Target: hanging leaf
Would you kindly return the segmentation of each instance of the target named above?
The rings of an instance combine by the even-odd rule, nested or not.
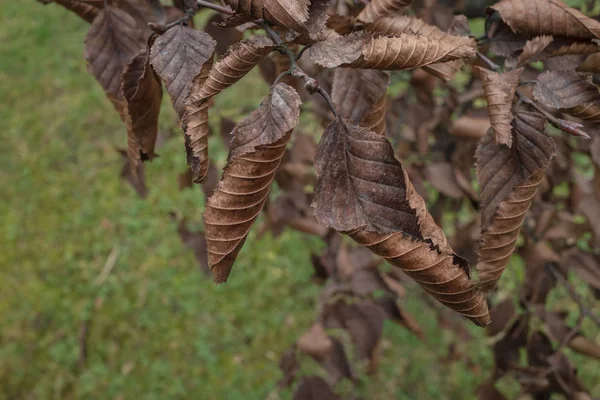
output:
[[[481,286],[488,291],[494,288],[509,261],[515,246],[526,213],[530,206],[552,158],[556,153],[555,142],[544,133],[546,121],[539,113],[518,112],[513,121],[512,149],[496,142],[491,131],[482,139],[476,153],[477,176],[481,189],[481,230],[482,234],[478,253],[479,257],[477,266]]]
[[[372,0],[360,13],[357,18],[358,20],[366,23],[371,22],[375,20],[379,17],[397,13],[407,7],[412,3],[412,0]]]
[[[233,132],[234,137],[223,177],[213,196],[208,199],[204,216],[206,237],[208,245],[209,263],[215,282],[222,283],[226,281],[235,260],[253,224],[263,207],[268,195],[275,173],[284,154],[291,132],[299,121],[300,98],[293,88],[279,82],[274,86],[259,108],[237,125]]]
[[[371,35],[363,33],[357,33],[317,43],[309,49],[310,56],[314,62],[327,68],[333,68],[339,66],[344,66],[367,69],[406,70],[412,69],[435,63],[450,61],[474,56],[475,52],[473,48],[449,39],[436,40],[425,36],[414,34],[403,34],[396,36]]]
[[[478,67],[474,67],[480,74],[484,90],[488,105],[489,116],[493,131],[496,143],[505,144],[510,148],[512,145],[512,130],[511,123],[513,119],[512,108],[512,104],[516,88],[518,86],[520,77],[525,68],[521,68],[508,72],[502,73],[498,73]]]
[[[273,50],[275,46],[272,40],[263,36],[254,36],[233,45],[229,50],[214,66],[210,71],[207,79],[198,92],[191,93],[190,102],[196,105],[221,92],[241,79],[260,62],[260,60]]]
[[[502,0],[490,7],[498,12],[502,18],[515,33],[535,35],[545,35],[560,36],[572,38],[590,39],[600,37],[600,22],[586,16],[576,9],[569,7],[559,0]]]
[[[230,6],[233,10],[251,17],[255,19],[260,19],[271,22],[280,26],[289,28],[300,33],[307,31],[305,23],[308,20],[310,0],[225,0],[225,3]]]
[[[336,120],[328,126],[321,140],[315,159],[315,166],[318,176],[314,201],[315,215],[321,224],[347,234],[355,240],[403,271],[414,279],[437,300],[468,317],[477,325],[486,325],[490,320],[484,295],[470,280],[468,274],[468,264],[453,253],[443,233],[426,210],[423,199],[415,192],[405,171],[395,158],[393,149],[385,138],[342,120]]]
[[[555,108],[573,116],[593,123],[600,124],[600,90],[586,77],[573,71],[548,71],[538,75],[538,81],[534,90],[534,95],[537,100],[545,106]]]
[[[122,100],[121,79],[124,69],[132,61],[134,57],[146,48],[146,42],[142,31],[136,26],[136,22],[129,14],[111,6],[102,9],[92,24],[85,40],[85,58],[88,64],[88,69],[104,89],[108,95]]]
[[[184,12],[189,11],[187,10],[197,11],[198,7],[198,4],[196,0],[173,0],[173,5],[179,9]]]
[[[360,122],[360,126],[379,135],[384,136],[386,135],[386,118],[388,102],[388,98],[387,93],[382,94],[378,101],[373,106],[364,116]]]
[[[390,79],[388,73],[380,71],[345,68],[339,68],[334,71],[332,93],[332,99],[340,116],[356,123],[360,122],[382,96],[386,94]]]
[[[87,22],[92,23],[95,18],[100,12],[101,8],[96,6],[96,2],[90,2],[83,0],[37,0],[44,4],[48,4],[53,2],[60,5],[66,9],[74,13]]]
[[[523,66],[529,62],[533,61],[537,61],[536,57],[543,53],[546,48],[553,42],[553,36],[539,36],[531,40],[527,41],[521,53],[516,61],[515,67],[519,67]]]
[[[146,51],[136,56],[124,71],[122,81],[122,90],[127,103],[126,110],[126,123],[128,134],[128,154],[135,169],[140,161],[149,160],[154,157],[154,148],[158,132],[158,121],[162,97],[162,87],[159,79],[149,64],[149,58]]]
[[[216,43],[207,33],[182,25],[176,25],[155,39],[150,51],[150,63],[163,81],[170,96],[174,107],[181,119],[185,112],[185,105],[195,78],[199,76],[205,63],[212,60]]]
[[[186,147],[188,155],[188,163],[192,169],[194,177],[194,182],[202,182],[205,178],[208,168],[208,136],[209,132],[208,119],[209,99],[235,83],[244,76],[262,60],[274,47],[273,41],[263,36],[254,36],[236,44],[211,68],[207,63],[204,68],[210,72],[197,81],[191,91],[183,122],[183,126],[186,137]]]

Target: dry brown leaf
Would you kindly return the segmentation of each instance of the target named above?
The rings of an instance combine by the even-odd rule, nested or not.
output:
[[[274,49],[275,46],[272,40],[263,36],[253,36],[233,45],[214,66],[210,71],[207,79],[202,86],[199,91],[190,95],[190,102],[196,105],[219,93],[234,84],[242,78],[259,63],[261,59]]]
[[[538,81],[534,90],[534,96],[539,102],[548,107],[558,109],[577,118],[594,123],[600,124],[600,90],[588,78],[574,71],[550,71],[542,73],[538,77]]]
[[[253,112],[234,129],[234,137],[226,166],[222,178],[213,196],[208,199],[204,216],[206,237],[208,242],[209,262],[215,282],[222,283],[226,281],[235,260],[254,222],[258,216],[268,196],[275,173],[286,150],[286,146],[292,131],[299,121],[300,105],[300,98],[293,88],[279,82],[274,86],[259,108]]]
[[[179,9],[184,12],[189,10],[196,11],[198,8],[198,4],[196,0],[173,0],[173,5]]]
[[[150,63],[163,81],[172,101],[174,107],[180,118],[185,114],[185,104],[187,100],[195,78],[199,76],[202,71],[204,64],[212,60],[216,43],[208,34],[180,24],[173,27],[157,38],[151,46],[150,57]]]
[[[322,378],[318,376],[308,376],[303,378],[293,394],[293,400],[341,400],[332,390],[328,383]]]
[[[311,326],[311,328],[298,339],[297,344],[299,349],[306,354],[307,354],[316,358],[326,358],[331,354],[333,343],[331,339],[327,335],[321,323],[316,323]]]
[[[573,38],[591,39],[600,37],[600,22],[586,16],[578,10],[567,6],[561,0],[502,0],[492,6],[491,9],[498,11],[503,19],[515,33],[535,35],[544,35],[561,36]]]
[[[581,63],[577,69],[577,71],[581,72],[585,72],[600,73],[600,52],[597,52],[586,57],[584,61]]]
[[[490,321],[484,296],[470,280],[467,273],[468,265],[454,253],[446,241],[445,236],[428,213],[423,200],[415,191],[400,163],[395,159],[393,149],[385,138],[374,133],[337,119],[327,129],[321,140],[315,159],[315,166],[319,178],[315,188],[315,215],[321,224],[347,234],[356,241],[404,271],[440,302],[467,316],[478,325],[485,325]]]
[[[513,121],[513,149],[496,143],[491,132],[482,139],[476,153],[477,163],[477,174],[481,189],[482,236],[480,241],[479,256],[477,267],[481,286],[490,291],[496,284],[509,261],[515,246],[522,223],[552,158],[556,153],[555,142],[544,133],[546,121],[540,114],[527,112],[518,112]]]
[[[478,139],[483,138],[491,126],[490,123],[489,118],[485,117],[475,117],[464,115],[453,121],[448,132],[452,135],[459,137]]]
[[[513,119],[512,107],[512,103],[516,88],[518,86],[520,77],[525,68],[519,68],[509,72],[499,73],[478,67],[474,67],[480,74],[484,90],[488,105],[489,116],[496,143],[505,144],[510,148],[512,145],[512,130],[511,123]]]
[[[44,4],[48,4],[53,2],[60,5],[65,8],[74,13],[87,22],[92,23],[95,18],[99,13],[102,9],[100,7],[96,7],[96,2],[90,2],[83,0],[38,0]]]
[[[310,0],[225,0],[226,4],[232,7],[233,10],[251,17],[255,19],[260,19],[274,23],[279,26],[286,27],[301,33],[306,31],[306,27],[305,23],[309,17],[309,10]]]
[[[328,68],[340,66],[369,69],[398,70],[408,70],[431,64],[444,62],[471,57],[475,54],[475,50],[471,47],[446,39],[439,40],[416,34],[403,34],[391,37],[383,35],[354,34],[315,44],[309,50],[312,60],[318,64]]]
[[[454,168],[452,164],[447,162],[437,162],[435,163],[431,163],[426,165],[423,171],[426,180],[440,193],[452,198],[461,199],[465,196],[465,194],[456,181],[454,173]]]
[[[523,50],[519,56],[516,63],[516,67],[520,67],[531,61],[536,61],[536,57],[540,54],[551,44],[553,40],[552,36],[543,35],[527,41]]]
[[[385,95],[390,81],[389,76],[386,72],[373,70],[367,70],[347,68],[339,68],[334,71],[333,78],[333,85],[331,95],[333,101],[336,107],[337,113],[343,118],[348,119],[354,123],[357,123],[363,119],[366,113],[374,107],[381,97]]]
[[[148,53],[144,52],[137,55],[125,69],[122,78],[122,92],[127,103],[126,110],[126,123],[128,134],[128,154],[135,169],[140,161],[151,160],[154,156],[154,149],[158,131],[158,121],[162,97],[162,87],[159,79],[149,64]]]
[[[385,16],[391,14],[395,14],[407,7],[412,3],[412,0],[372,0],[367,5],[356,18],[360,21],[368,23],[373,21],[380,17]]]
[[[134,19],[129,14],[112,6],[108,6],[102,10],[92,24],[85,40],[85,58],[88,64],[88,69],[104,89],[107,94],[117,99],[122,99],[121,78],[125,67],[132,61],[134,57],[146,48],[146,42],[142,30],[138,28]]]
[[[388,97],[386,91],[380,98],[373,106],[364,116],[360,122],[360,126],[365,128],[379,135],[384,136],[386,135],[386,131],[387,123],[386,118],[388,103]]]

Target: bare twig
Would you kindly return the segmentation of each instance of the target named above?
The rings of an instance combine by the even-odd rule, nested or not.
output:
[[[501,67],[486,56],[482,53],[478,51],[477,54],[476,52],[478,58],[488,65],[488,67],[494,71],[498,71]]]
[[[116,263],[120,251],[118,246],[114,246],[111,251],[105,263],[101,272],[97,277],[94,282],[95,285],[102,285],[109,275],[113,269]]]
[[[337,119],[338,115],[330,95],[321,87],[319,85],[318,81],[310,76],[298,66],[297,61],[301,56],[303,52],[308,46],[303,48],[297,55],[289,48],[281,38],[278,33],[273,30],[269,23],[262,21],[256,21],[266,32],[270,36],[277,46],[278,50],[283,54],[288,56],[290,63],[290,69],[281,74],[276,80],[277,83],[283,76],[290,75],[298,77],[303,79],[305,83],[305,88],[310,94],[319,93],[325,100]]]
[[[220,13],[228,15],[234,15],[235,13],[234,11],[227,7],[220,6],[212,3],[208,1],[201,0],[197,0],[197,2],[198,6],[206,8],[211,9]]]
[[[559,282],[566,288],[569,293],[570,297],[578,304],[581,314],[589,318],[593,321],[600,327],[600,318],[593,313],[584,305],[580,295],[577,292],[574,287],[570,284],[566,278],[561,275],[551,263],[547,263],[546,267]]]

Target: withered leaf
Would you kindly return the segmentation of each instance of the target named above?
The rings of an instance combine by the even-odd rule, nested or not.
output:
[[[379,17],[397,13],[412,3],[412,0],[372,0],[360,13],[357,18],[360,21],[369,23],[373,21]]]
[[[332,92],[331,95],[337,111],[342,118],[348,119],[354,123],[360,122],[368,111],[371,110],[382,96],[386,95],[388,85],[390,80],[388,74],[382,71],[345,68],[339,68],[334,71]]]
[[[206,33],[180,24],[173,27],[155,39],[150,51],[150,63],[164,82],[177,114],[182,118],[185,112],[185,103],[190,93],[195,78],[199,76],[205,63],[212,60],[216,42]]]
[[[539,102],[546,106],[561,110],[575,117],[594,123],[600,123],[600,90],[585,76],[573,71],[548,71],[539,75],[537,83],[534,90],[534,96]]]
[[[379,135],[384,136],[386,135],[386,131],[387,125],[386,117],[388,106],[388,100],[387,91],[381,95],[381,96],[377,102],[373,105],[363,117],[360,122],[360,126],[365,128]]]
[[[178,226],[178,234],[183,244],[188,248],[193,251],[195,257],[198,262],[201,269],[204,273],[209,274],[209,270],[207,258],[207,245],[204,233],[202,232],[193,232],[189,230],[185,219],[182,219]]]
[[[122,79],[122,91],[127,102],[126,113],[126,124],[128,132],[128,153],[134,167],[141,161],[152,159],[154,155],[154,148],[158,132],[158,119],[160,111],[162,96],[162,87],[159,79],[149,64],[149,59],[146,51],[136,56],[129,65],[125,68]]]
[[[120,9],[109,6],[102,10],[92,24],[85,40],[85,58],[88,64],[88,69],[104,89],[106,94],[115,98],[122,99],[121,78],[125,67],[132,61],[134,57],[146,48],[146,42],[142,30],[138,28],[134,19],[128,14]]]
[[[252,17],[255,19],[260,19],[274,23],[280,26],[289,28],[298,32],[304,32],[306,28],[305,22],[308,21],[310,0],[225,0],[226,4],[232,7],[232,9],[238,12]]]
[[[121,178],[128,182],[138,195],[143,199],[147,197],[149,192],[145,182],[145,177],[144,164],[139,164],[135,170],[132,166],[130,158],[128,156],[128,150],[118,149],[117,150],[123,159],[123,163],[120,174]]]
[[[544,51],[553,41],[553,36],[543,35],[527,41],[521,53],[516,61],[516,67],[520,67],[531,61],[536,61],[536,57]]]
[[[328,383],[322,378],[318,376],[309,376],[303,378],[294,393],[293,400],[339,400],[339,398],[332,390]]]
[[[477,176],[481,189],[481,197],[482,235],[477,266],[480,284],[490,291],[496,284],[507,265],[515,246],[523,221],[551,160],[556,153],[555,142],[544,133],[546,121],[539,113],[518,112],[513,121],[513,149],[497,143],[490,132],[482,139],[476,153]]]
[[[174,6],[185,12],[186,11],[190,10],[195,11],[198,9],[198,4],[196,0],[174,0],[173,3]]]
[[[311,326],[311,328],[299,338],[297,344],[299,349],[304,353],[317,358],[324,358],[329,356],[332,350],[333,343],[326,333],[321,323],[316,323]]]
[[[426,23],[426,22],[416,17],[406,16],[395,16],[391,17],[383,17],[376,20],[365,27],[370,31],[393,35],[399,35],[405,33],[419,34],[434,39],[439,40],[452,41],[467,46],[474,47],[475,43],[473,39],[465,36],[459,36],[443,31],[437,27]]]
[[[71,11],[87,22],[92,23],[95,18],[101,10],[101,8],[96,7],[95,2],[90,2],[83,0],[38,0],[45,4],[48,4],[52,2],[58,4]]]
[[[248,72],[258,64],[262,58],[272,51],[275,46],[272,40],[263,36],[254,36],[233,45],[229,50],[212,68],[206,80],[197,93],[191,93],[190,100],[191,104],[197,104],[219,93],[235,83],[245,76]]]
[[[600,22],[586,16],[578,10],[567,6],[561,0],[502,0],[490,7],[497,11],[514,32],[518,33],[536,35],[548,35],[587,39],[600,37]]]
[[[516,88],[518,86],[520,77],[525,68],[520,68],[509,72],[501,73],[494,72],[483,68],[475,67],[481,76],[484,90],[488,105],[489,116],[496,143],[505,144],[510,148],[512,145],[512,130],[511,123],[513,119],[512,107],[512,103]]]
[[[445,236],[428,213],[423,200],[415,191],[400,163],[395,159],[393,148],[384,137],[337,119],[328,126],[321,140],[315,159],[315,166],[318,176],[314,201],[315,215],[321,224],[347,234],[356,241],[401,269],[414,279],[437,300],[472,319],[476,324],[485,325],[490,321],[485,298],[468,278],[466,262],[454,254],[447,242]]]
[[[476,53],[473,48],[446,38],[440,39],[433,39],[429,37],[417,34],[405,33],[394,36],[388,36],[375,34],[355,33],[315,44],[309,50],[310,56],[314,62],[327,68],[333,68],[339,66],[345,66],[357,68],[393,70],[409,70],[434,63],[438,63],[471,57]]]
[[[214,194],[208,199],[204,216],[209,256],[209,263],[215,282],[222,283],[226,281],[235,260],[253,224],[263,207],[268,195],[275,173],[286,150],[286,146],[292,131],[299,121],[300,98],[293,88],[279,82],[274,86],[259,108],[253,112],[234,129],[234,137],[226,166],[221,180]]]
[[[372,362],[376,360],[376,353],[382,334],[385,317],[384,311],[371,301],[366,300],[355,303],[350,303],[343,300],[338,300],[332,304],[328,304],[323,312],[323,316],[325,327],[331,327],[340,326],[348,331],[354,344],[358,360],[368,360]]]

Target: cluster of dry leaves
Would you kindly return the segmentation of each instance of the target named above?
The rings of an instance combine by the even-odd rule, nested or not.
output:
[[[207,197],[203,233],[190,233],[182,222],[179,233],[219,284],[226,281],[252,226],[264,209],[266,218],[259,232],[278,234],[287,226],[322,238],[327,248],[313,258],[316,279],[324,284],[317,321],[282,358],[283,387],[294,383],[302,354],[320,362],[328,378],[305,377],[296,385],[296,399],[337,399],[332,388],[342,379],[356,380],[356,361],[371,374],[377,369],[384,320],[391,319],[422,336],[417,320],[400,307],[410,277],[434,299],[486,329],[494,341],[495,367],[490,379],[478,389],[482,399],[503,399],[493,384],[508,373],[516,378],[525,392],[542,399],[558,392],[573,400],[591,398],[562,349],[567,347],[600,360],[600,346],[580,334],[583,318],[600,322],[569,282],[569,271],[578,274],[600,297],[600,138],[596,130],[600,120],[600,22],[557,0],[499,0],[487,8],[486,35],[476,39],[471,35],[466,17],[454,13],[466,2],[393,0],[225,0],[223,5],[200,0],[179,0],[166,7],[157,0],[40,0],[60,4],[92,24],[84,44],[89,71],[97,79],[127,127],[128,139],[126,178],[145,194],[143,162],[154,158],[158,119],[164,86],[181,121],[190,171],[181,177],[183,186],[202,182]],[[257,67],[271,88],[259,107],[236,124],[223,118],[221,130],[228,134],[229,157],[220,179],[208,153],[212,99]],[[566,313],[546,308],[546,299],[557,284],[567,289],[580,310],[575,326],[565,324]],[[515,252],[525,260],[525,278],[517,296],[497,289],[497,284]],[[301,111],[309,113],[324,126],[322,133],[298,130]],[[203,31],[194,28],[192,16],[203,8],[218,11]],[[469,335],[445,310],[432,301],[443,326],[459,330],[462,338]],[[331,332],[347,331],[354,349],[351,363],[342,340]],[[274,180],[282,193],[276,198],[268,198]],[[576,162],[575,155],[589,156],[589,166]],[[399,91],[390,89],[408,78],[409,86]],[[527,351],[526,366],[520,360],[521,348]],[[568,186],[567,197],[555,189]],[[465,83],[451,82],[460,73]]]

